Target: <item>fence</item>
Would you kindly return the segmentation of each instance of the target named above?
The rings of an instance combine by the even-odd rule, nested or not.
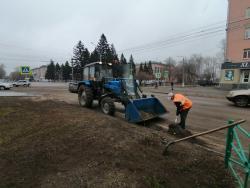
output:
[[[240,122],[238,125],[231,127],[228,128],[227,139],[226,143],[225,164],[226,168],[229,168],[236,179],[238,183],[240,188],[247,188],[250,184],[249,180],[250,166],[250,133],[248,132],[240,126]],[[247,147],[245,146],[241,143],[242,139],[247,139]],[[231,120],[227,122],[229,123],[227,124],[231,124],[235,121]]]

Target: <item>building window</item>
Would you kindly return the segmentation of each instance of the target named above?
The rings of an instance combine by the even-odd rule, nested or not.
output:
[[[250,18],[250,7],[246,9],[246,18]]]
[[[245,59],[250,58],[250,49],[244,49],[243,58]]]
[[[228,81],[233,81],[234,79],[234,70],[226,70],[225,73],[225,80]]]
[[[245,31],[245,39],[250,39],[250,28],[247,28]]]
[[[250,80],[250,72],[248,71],[244,71],[243,73],[242,82],[244,83],[248,83]]]

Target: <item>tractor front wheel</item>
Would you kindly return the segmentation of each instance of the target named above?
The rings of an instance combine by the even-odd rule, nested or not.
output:
[[[110,97],[106,97],[102,99],[101,102],[101,107],[104,114],[110,115],[114,115],[115,111],[115,107],[114,102]]]
[[[86,87],[85,88],[82,84],[79,88],[78,93],[78,99],[80,106],[85,107],[91,108],[90,107],[92,106],[93,100],[93,93],[91,89],[92,88]]]
[[[248,97],[244,96],[238,96],[235,98],[235,102],[236,106],[241,107],[247,107],[248,105]]]

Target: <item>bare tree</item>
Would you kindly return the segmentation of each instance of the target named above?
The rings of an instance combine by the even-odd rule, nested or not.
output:
[[[153,75],[151,75],[145,72],[139,71],[136,75],[136,79],[139,80],[140,86],[142,82],[144,80],[152,80],[153,79]]]
[[[19,68],[17,68],[12,72],[11,72],[9,76],[11,80],[18,80],[26,78],[25,77],[25,76],[20,74]]]
[[[4,68],[4,65],[2,63],[0,66],[0,79],[2,79],[6,76],[6,72]]]

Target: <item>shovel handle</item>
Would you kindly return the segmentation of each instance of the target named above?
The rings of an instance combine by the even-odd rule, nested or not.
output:
[[[233,127],[235,126],[243,123],[247,121],[245,120],[240,120],[238,121],[228,125],[223,126],[213,129],[203,132],[199,133],[186,137],[176,140],[168,142],[163,153],[163,154],[167,152],[167,150],[169,147],[169,146],[179,142],[187,140],[193,138],[204,135],[219,131],[220,130],[222,130],[228,128]]]

